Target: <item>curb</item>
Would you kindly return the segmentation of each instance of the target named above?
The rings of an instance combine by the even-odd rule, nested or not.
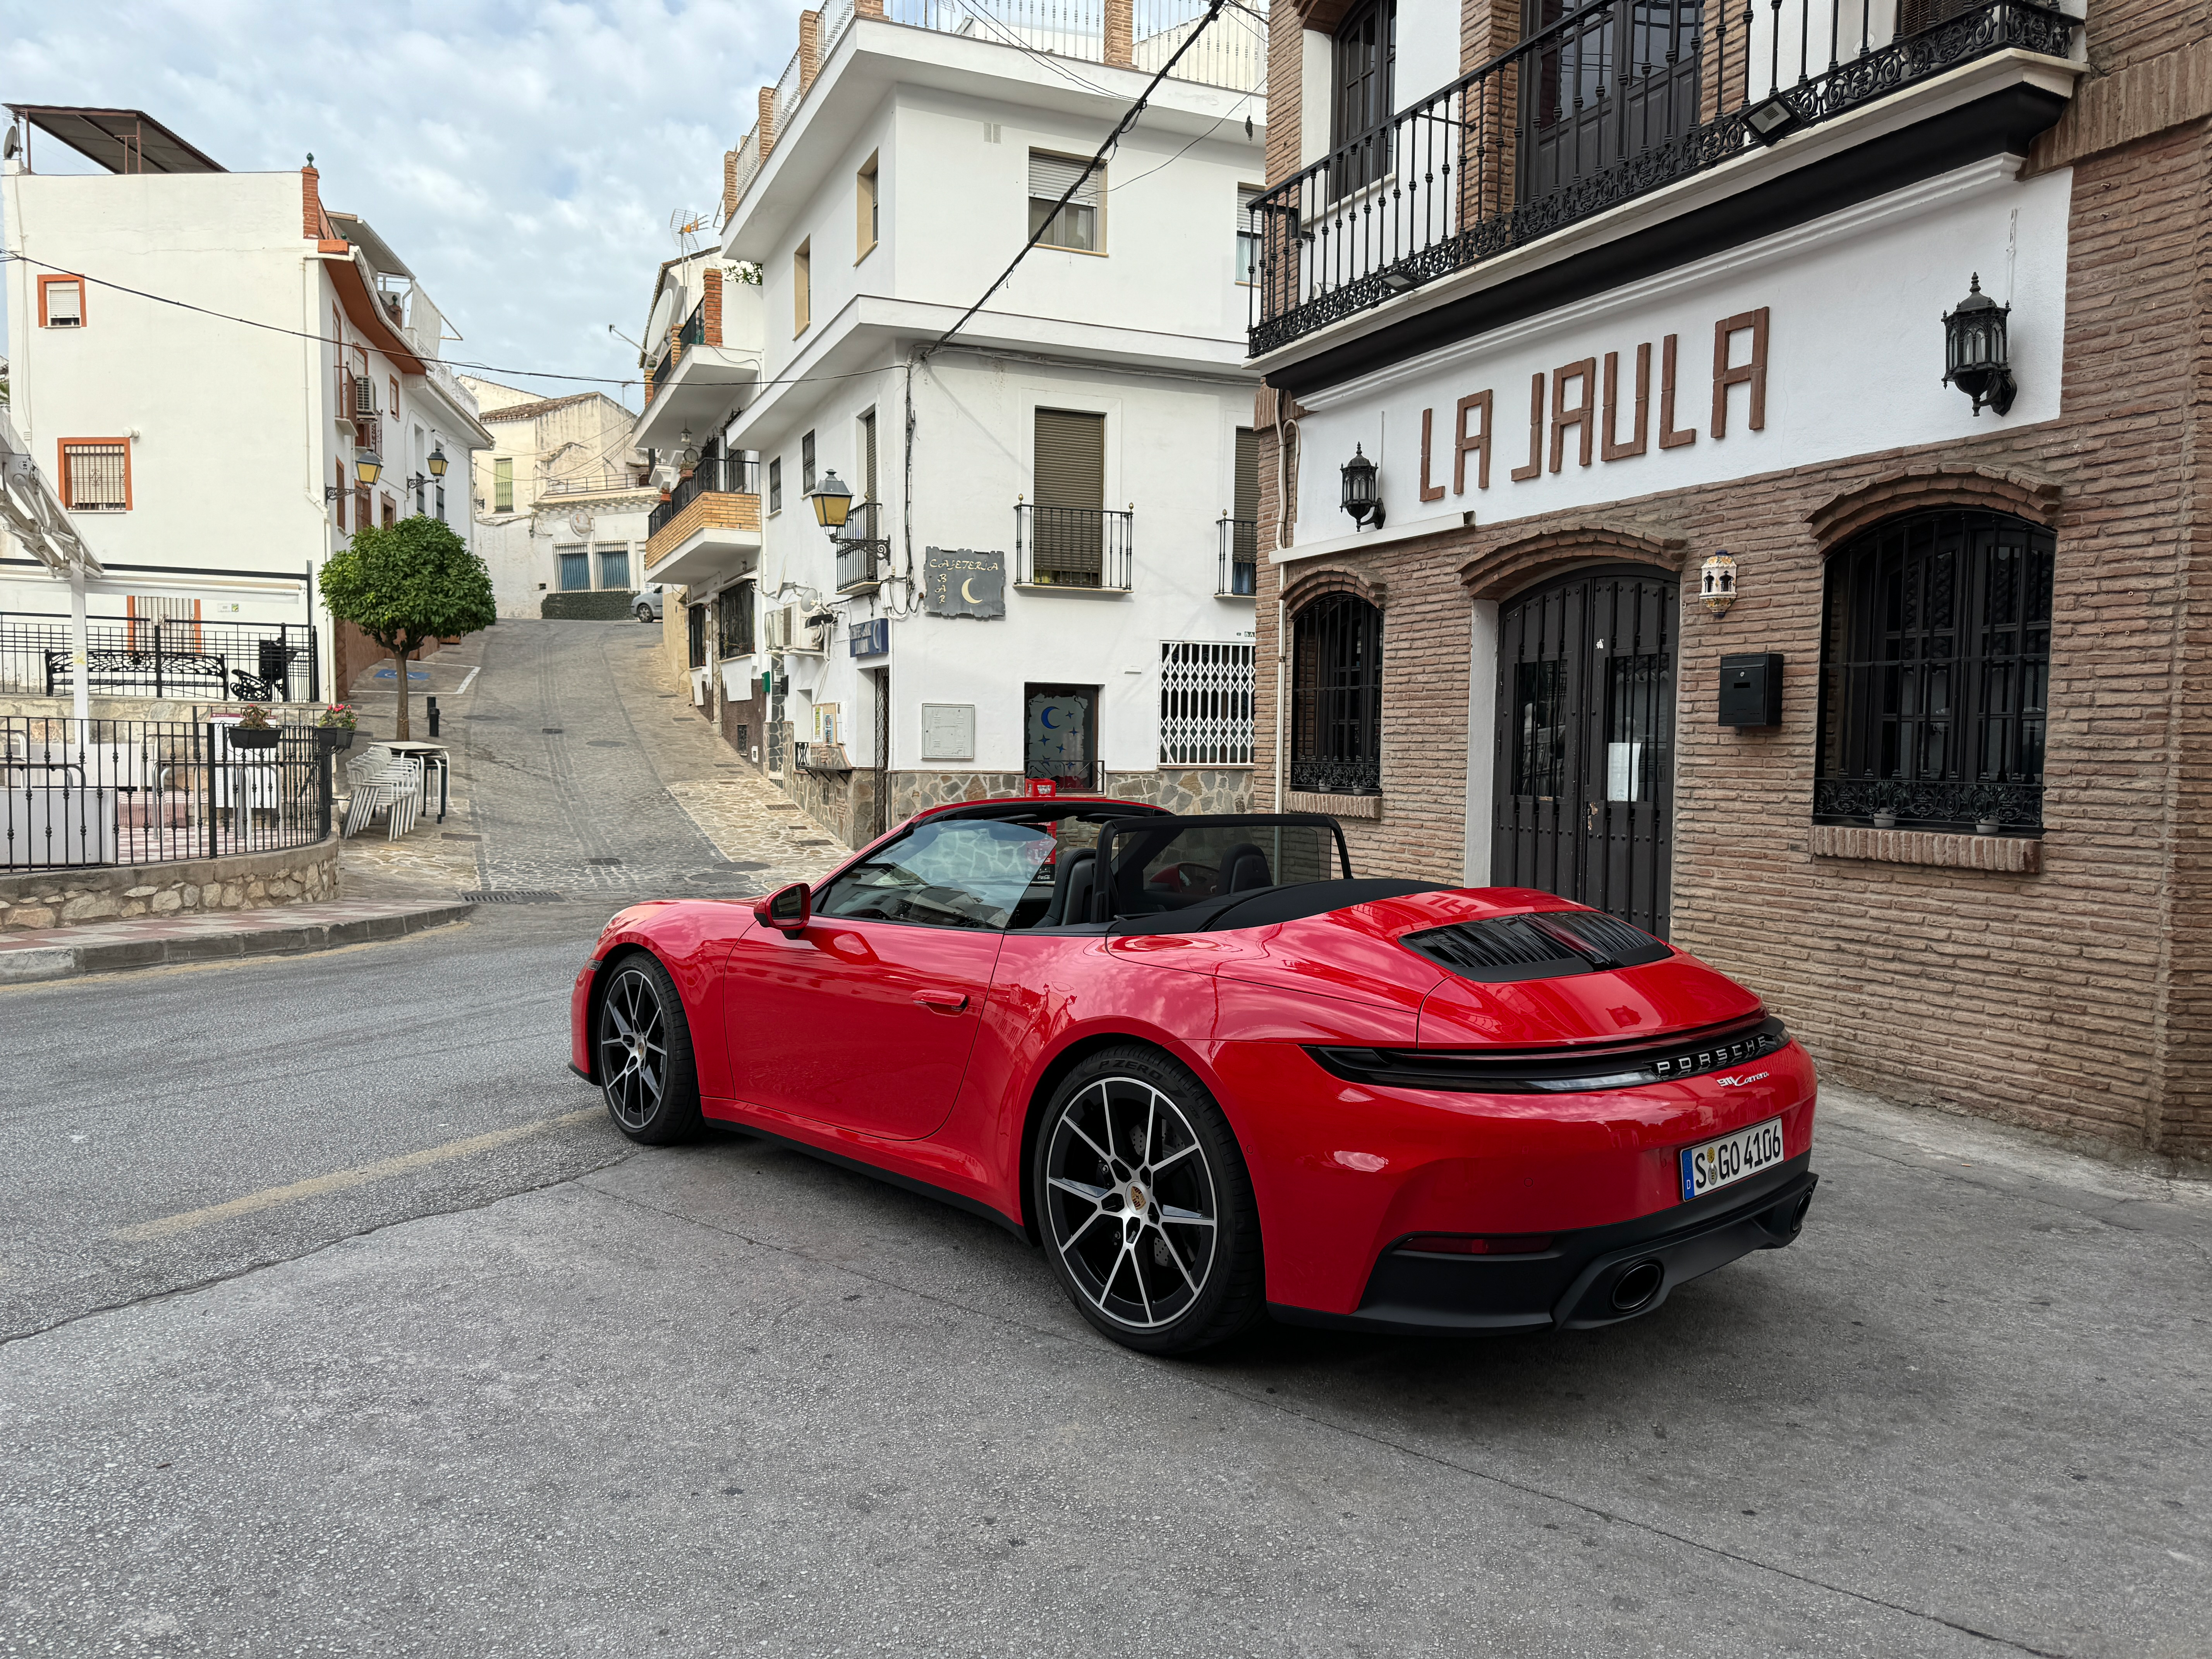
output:
[[[82,946],[53,945],[13,951],[0,950],[0,985],[30,983],[137,969],[200,962],[313,952],[360,943],[384,940],[467,919],[477,907],[465,903],[452,903],[380,916],[294,927],[275,927],[234,933]]]

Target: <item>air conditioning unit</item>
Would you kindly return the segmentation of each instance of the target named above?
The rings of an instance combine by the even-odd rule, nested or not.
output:
[[[374,416],[377,412],[375,381],[373,377],[361,376],[353,379],[352,410],[356,416]]]
[[[762,646],[769,652],[783,652],[792,648],[793,623],[795,612],[795,607],[787,605],[762,611],[760,617]]]

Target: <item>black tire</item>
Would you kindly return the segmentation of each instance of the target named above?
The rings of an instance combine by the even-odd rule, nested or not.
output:
[[[618,962],[599,1000],[595,1033],[597,1067],[608,1110],[617,1127],[631,1140],[653,1146],[677,1143],[698,1134],[702,1121],[694,1053],[680,997],[666,969],[651,955],[637,952]]]
[[[642,623],[650,623],[653,618],[650,605],[641,604],[635,607],[635,614],[638,621]]]
[[[1226,1118],[1189,1069],[1157,1049],[1133,1042],[1098,1052],[1080,1062],[1055,1090],[1037,1133],[1030,1175],[1032,1201],[1046,1255],[1080,1314],[1104,1335],[1133,1350],[1160,1356],[1190,1353],[1228,1340],[1248,1328],[1264,1311],[1262,1236],[1248,1170]]]

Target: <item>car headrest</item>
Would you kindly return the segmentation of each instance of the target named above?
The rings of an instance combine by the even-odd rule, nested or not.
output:
[[[1234,844],[1224,853],[1220,862],[1217,890],[1224,894],[1249,890],[1274,885],[1273,880],[1264,850],[1249,842]]]
[[[1053,896],[1039,924],[1051,926],[1088,921],[1094,882],[1095,849],[1085,848],[1062,853],[1056,866]]]

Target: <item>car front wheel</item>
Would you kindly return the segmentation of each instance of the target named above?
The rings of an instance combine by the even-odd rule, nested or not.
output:
[[[635,1142],[654,1146],[672,1144],[697,1133],[702,1121],[696,1074],[687,1021],[678,990],[665,969],[654,957],[639,953],[621,960],[599,1003],[597,1037],[598,1071],[609,1113],[622,1133]]]
[[[1138,1351],[1163,1355],[1189,1352],[1227,1340],[1249,1326],[1263,1310],[1264,1279],[1261,1233],[1249,1174],[1226,1119],[1194,1074],[1167,1055],[1133,1043],[1091,1055],[1078,1065],[1055,1091],[1036,1143],[1031,1191],[1044,1244],[1055,1272],[1085,1318],[1111,1340]]]
[[[641,604],[635,607],[635,613],[638,621],[643,623],[649,623],[653,619],[653,613],[649,604]]]

